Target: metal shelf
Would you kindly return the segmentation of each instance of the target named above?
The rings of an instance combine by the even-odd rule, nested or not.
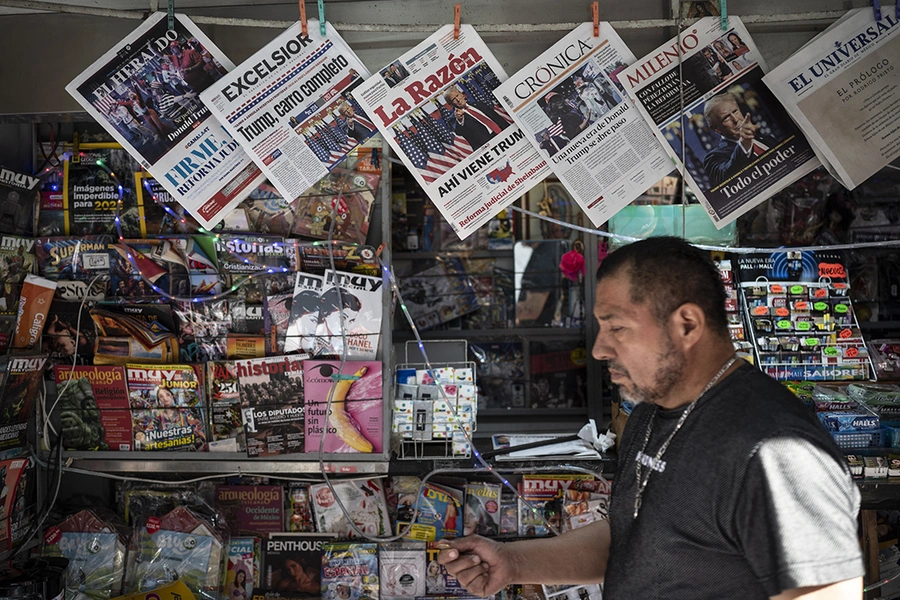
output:
[[[277,475],[322,473],[318,460],[298,459],[302,455],[269,457],[257,460],[223,453],[175,453],[121,452],[111,451],[81,452],[73,451],[63,453],[64,460],[72,459],[71,467],[98,472],[138,474],[143,473],[159,473],[226,474],[247,473]],[[332,455],[325,459],[325,468],[328,473],[343,474],[382,474],[388,472],[389,461],[380,455],[372,460],[346,459],[336,458]]]
[[[563,339],[584,339],[585,335],[584,329],[578,328],[547,327],[545,328],[507,328],[468,330],[437,330],[421,331],[420,334],[423,339],[494,339],[501,341],[512,338]],[[411,331],[393,331],[393,338],[397,341],[415,339]]]
[[[513,258],[513,252],[510,248],[509,250],[463,250],[432,252],[395,252],[391,256],[393,260],[424,260],[448,257],[457,258],[470,258],[474,259],[493,258]]]
[[[559,417],[582,416],[586,416],[588,412],[588,407],[583,407],[579,408],[505,408],[481,409],[477,412],[479,417],[507,417],[530,416],[538,416],[553,419]]]

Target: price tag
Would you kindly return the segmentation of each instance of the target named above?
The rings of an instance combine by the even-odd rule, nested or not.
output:
[[[849,312],[849,306],[845,304],[838,304],[834,306],[834,311],[837,313],[841,314],[845,314]]]
[[[853,335],[853,333],[851,329],[843,329],[838,334],[840,338],[845,339],[851,338]]]
[[[828,293],[827,289],[823,288],[818,288],[814,293],[814,297],[817,298],[823,298],[827,297]]]
[[[850,347],[845,350],[845,357],[848,358],[854,358],[858,357],[859,353],[859,352],[858,348],[854,347]]]
[[[799,301],[795,303],[794,304],[794,309],[798,311],[806,311],[810,308],[808,302],[803,301]]]
[[[785,317],[789,316],[790,312],[787,308],[781,307],[783,308],[777,308],[775,311],[775,315],[781,317]]]
[[[838,355],[838,351],[837,347],[832,346],[828,346],[823,349],[823,353],[827,356],[832,357],[834,357]]]
[[[819,339],[815,337],[808,337],[803,339],[803,344],[808,347],[814,347],[818,345],[819,345]]]
[[[826,311],[828,308],[828,304],[820,301],[821,302],[815,302],[813,306],[814,310],[819,311]]]
[[[790,292],[792,295],[796,295],[803,294],[805,290],[804,286],[800,285],[794,285],[790,287]]]
[[[796,327],[798,331],[809,331],[811,328],[811,323],[807,321],[800,321],[796,323]]]
[[[758,306],[753,309],[753,314],[756,316],[763,316],[768,315],[768,307],[766,306]]]
[[[786,319],[782,319],[782,320],[777,321],[776,326],[779,329],[790,329],[792,325],[791,321]]]
[[[784,293],[784,288],[782,285],[778,284],[772,284],[770,287],[770,292],[772,293],[779,294]]]

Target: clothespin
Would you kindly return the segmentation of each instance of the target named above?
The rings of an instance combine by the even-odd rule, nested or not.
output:
[[[457,3],[454,7],[454,40],[459,38],[460,27],[461,5]]]
[[[305,0],[299,0],[298,2],[302,34],[304,37],[308,37],[308,29],[306,11],[305,4]]]
[[[319,17],[320,33],[322,37],[326,37],[326,24],[325,13],[324,0],[318,0],[318,11]]]
[[[720,22],[721,30],[725,32],[728,28],[727,0],[719,0],[720,18]]]
[[[882,20],[881,4],[880,0],[872,0],[872,5],[874,10],[875,20],[878,21]]]
[[[593,33],[594,37],[599,37],[599,2],[596,1],[592,3]]]
[[[174,7],[174,0],[168,0],[167,15],[167,26],[168,30],[175,30]]]

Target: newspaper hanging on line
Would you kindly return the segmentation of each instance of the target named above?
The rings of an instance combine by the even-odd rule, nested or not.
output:
[[[809,143],[762,81],[767,66],[739,17],[730,16],[728,31],[721,30],[719,18],[703,18],[669,42],[622,71],[618,78],[675,161],[681,167],[684,148],[685,177],[717,228],[720,229],[820,165]]]
[[[167,14],[158,12],[153,14],[136,29],[66,86],[66,90],[204,227],[211,229],[264,180],[263,175],[237,142],[222,127],[200,100],[199,94],[234,66],[215,45],[184,15],[176,14],[174,30],[167,30]]]
[[[900,29],[894,6],[883,6],[881,20],[876,22],[871,7],[852,11],[802,48],[764,78],[765,82],[786,108],[812,143],[814,150],[833,176],[848,189],[853,189],[900,155],[900,71],[894,63],[900,62]]]
[[[594,37],[592,23],[583,23],[497,88],[496,95],[507,107],[515,121],[594,224],[599,227],[621,209],[674,169],[672,163],[642,116],[624,92],[617,75],[636,59],[609,23],[600,23],[600,37]]]
[[[461,25],[458,39],[453,39],[454,27],[448,24],[364,82],[354,93],[357,99],[460,239],[464,239],[551,173],[546,163],[494,97],[493,92],[507,75],[471,25]]]
[[[267,45],[203,92],[201,99],[229,132],[245,149],[284,198],[295,199],[325,176],[354,149],[373,135],[377,130],[350,92],[370,75],[368,71],[330,23],[326,23],[326,37],[320,36],[318,21],[310,19],[305,37],[298,21]]]

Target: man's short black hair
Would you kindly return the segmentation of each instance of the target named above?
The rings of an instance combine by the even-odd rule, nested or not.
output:
[[[724,336],[728,335],[725,307],[726,296],[721,277],[708,252],[699,249],[677,237],[654,237],[627,245],[617,250],[604,259],[597,273],[597,284],[602,285],[602,279],[617,275],[623,272],[629,274],[631,299],[636,304],[650,303],[654,315],[662,325],[678,307],[686,303],[694,303],[703,310],[709,327],[713,332]]]

